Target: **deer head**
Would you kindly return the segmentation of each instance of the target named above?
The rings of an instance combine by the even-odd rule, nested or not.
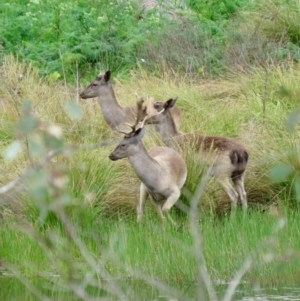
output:
[[[133,136],[125,136],[124,138],[115,149],[109,156],[110,160],[114,161],[128,157],[130,157],[138,151],[138,145],[140,141],[143,137],[145,132],[145,128],[139,128],[139,129],[135,131],[132,135]]]
[[[99,95],[99,90],[109,82],[111,74],[111,71],[109,70],[104,73],[101,73],[96,76],[95,80],[80,93],[80,97],[84,99],[92,98],[100,96]]]
[[[137,98],[137,116],[134,125],[126,124],[131,127],[131,132],[125,132],[117,130],[122,133],[125,134],[124,138],[115,149],[109,156],[110,159],[114,161],[120,159],[132,156],[138,149],[138,145],[140,141],[143,137],[145,132],[145,128],[144,127],[145,123],[148,119],[153,117],[162,113],[164,111],[157,111],[153,106],[154,98],[148,98],[146,107],[143,105],[144,101],[142,98]]]
[[[160,112],[160,114],[153,114],[153,116],[152,116],[145,121],[146,124],[158,124],[162,122],[162,120],[164,117],[172,107],[174,107],[175,104],[177,100],[177,96],[176,98],[172,98],[165,102],[158,101],[153,103],[153,108],[158,112]]]

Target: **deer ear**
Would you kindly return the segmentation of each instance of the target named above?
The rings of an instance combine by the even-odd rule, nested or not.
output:
[[[175,104],[177,100],[177,96],[176,98],[172,98],[167,101],[166,101],[164,106],[165,110],[167,110],[173,107]]]
[[[111,72],[110,70],[109,70],[105,72],[104,77],[105,81],[108,82],[110,80]]]
[[[138,141],[142,139],[145,133],[145,127],[143,128],[139,128],[135,133],[134,137],[136,141]]]

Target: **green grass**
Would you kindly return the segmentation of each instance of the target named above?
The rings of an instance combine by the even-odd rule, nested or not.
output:
[[[46,138],[49,125],[58,125],[63,131],[63,142],[69,145],[93,144],[106,140],[114,143],[97,149],[67,152],[56,157],[38,173],[34,173],[24,185],[30,190],[13,196],[1,209],[0,246],[1,274],[20,272],[20,280],[28,279],[33,284],[37,276],[45,280],[47,275],[59,275],[60,283],[70,289],[73,282],[79,283],[84,277],[91,277],[96,295],[100,294],[97,280],[107,284],[107,279],[119,279],[139,284],[150,294],[148,288],[153,286],[153,298],[166,292],[176,297],[175,286],[184,295],[182,299],[187,299],[189,294],[196,296],[199,280],[194,243],[187,215],[174,208],[170,211],[180,226],[178,230],[167,223],[162,226],[151,205],[146,205],[145,218],[141,224],[136,223],[136,208],[139,196],[139,181],[126,160],[113,162],[108,159],[109,154],[121,138],[111,132],[103,120],[99,106],[94,100],[78,100],[77,88],[58,83],[52,84],[38,77],[38,72],[29,66],[17,62],[11,57],[7,57],[1,69],[4,76],[0,86],[0,98],[4,105],[0,113],[2,142],[0,146],[1,162],[0,182],[1,186],[16,178],[29,163],[24,136],[17,132],[14,125],[18,123],[22,100],[31,100],[34,115],[40,119],[39,127],[28,133],[27,139],[38,144],[43,154],[32,156],[35,163],[50,150]],[[135,100],[135,91],[144,96],[151,95],[160,100],[178,96],[177,104],[182,112],[181,131],[235,137],[246,146],[250,154],[245,183],[249,204],[249,215],[244,219],[239,215],[234,219],[228,219],[230,204],[227,196],[213,180],[209,181],[200,200],[198,208],[198,229],[203,239],[202,249],[208,272],[214,282],[230,280],[249,254],[253,255],[253,266],[245,275],[242,280],[252,284],[257,283],[266,287],[275,284],[299,284],[298,260],[300,246],[297,239],[299,235],[298,188],[295,184],[299,173],[299,127],[296,119],[294,132],[288,132],[285,124],[287,117],[297,106],[297,82],[300,70],[298,65],[292,64],[283,68],[275,66],[270,74],[265,89],[265,69],[257,69],[237,77],[201,82],[189,82],[179,77],[156,78],[142,71],[123,81],[116,80],[113,86],[121,105],[131,105]],[[183,154],[188,167],[188,177],[185,188],[193,194],[204,171],[197,158],[190,149]],[[280,163],[292,165],[292,174],[279,182],[271,182],[269,176],[270,169]],[[5,159],[6,146],[18,138],[22,143],[22,148],[16,158],[9,162]],[[66,103],[72,100],[82,110],[82,118],[77,120],[70,118],[64,109]],[[159,137],[149,127],[143,140],[146,148],[161,144]],[[287,226],[273,236],[274,227],[283,218],[287,218]],[[135,300],[138,293],[134,288],[125,292]],[[26,70],[26,75],[22,81],[17,80],[18,75]],[[66,214],[72,225],[69,229],[62,213]],[[74,242],[74,236],[83,242],[80,248]],[[21,94],[12,97],[15,88],[20,89]],[[189,205],[189,198],[184,194],[182,201]],[[266,105],[265,116],[263,120],[263,100]]]
[[[147,286],[151,279],[156,279],[167,286],[183,288],[188,285],[192,287],[198,283],[197,264],[195,260],[195,249],[187,218],[178,217],[173,213],[174,217],[181,226],[179,230],[166,223],[163,228],[156,216],[148,212],[145,219],[141,224],[137,224],[135,219],[107,219],[95,214],[91,208],[83,208],[72,213],[70,218],[77,234],[87,249],[90,255],[95,258],[109,278],[127,280],[143,280]],[[287,225],[276,234],[277,220],[266,213],[254,212],[244,219],[239,215],[234,219],[215,219],[204,216],[199,216],[199,233],[202,237],[203,255],[212,281],[216,284],[219,280],[230,281],[247,256],[251,253],[254,261],[253,266],[243,279],[243,282],[254,284],[259,283],[263,287],[268,287],[274,284],[279,285],[299,285],[299,272],[297,263],[299,259],[300,246],[299,241],[300,223],[299,213],[287,215]],[[1,239],[0,257],[19,269],[22,278],[27,279],[34,283],[37,276],[47,279],[52,275],[60,275],[60,280],[67,283],[70,279],[80,279],[91,272],[90,268],[81,253],[65,235],[63,228],[59,222],[53,222],[43,229],[36,232],[34,236],[18,227],[18,222],[6,216],[1,223],[0,235]],[[39,234],[39,243],[36,241]]]

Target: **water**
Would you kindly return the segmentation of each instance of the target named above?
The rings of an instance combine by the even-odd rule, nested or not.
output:
[[[275,288],[261,289],[254,289],[251,294],[237,290],[236,294],[234,295],[236,296],[241,293],[244,293],[246,296],[236,299],[238,301],[293,301],[300,300],[300,287],[290,287],[286,286],[286,287]]]
[[[41,300],[54,301],[100,300],[113,300],[120,301],[125,300],[136,301],[174,301],[197,300],[197,286],[193,284],[182,285],[180,289],[184,296],[179,297],[171,290],[167,291],[162,289],[158,289],[148,284],[141,281],[125,281],[124,279],[117,282],[123,293],[123,297],[121,296],[110,295],[104,290],[100,288],[105,286],[108,282],[99,281],[96,285],[87,285],[85,290],[86,295],[85,299],[80,297],[80,291],[76,292],[63,283],[59,277],[49,277],[49,279],[35,277],[28,279],[23,278],[18,280],[14,277],[2,277],[0,280],[0,301],[37,301]],[[300,300],[300,287],[292,287],[286,286],[275,288],[258,288],[246,284],[238,286],[232,301],[293,301]],[[221,300],[226,288],[226,285],[219,285],[216,287],[219,300]],[[77,289],[80,285],[74,285]],[[206,301],[210,300],[207,296]]]

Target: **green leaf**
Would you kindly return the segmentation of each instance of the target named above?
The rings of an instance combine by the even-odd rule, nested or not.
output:
[[[79,53],[66,53],[62,55],[62,59],[65,64],[72,64],[79,63],[86,60],[85,56]]]
[[[72,204],[72,200],[71,196],[67,194],[63,194],[59,199],[60,203],[64,206],[68,206]]]
[[[34,116],[24,115],[26,116],[22,116],[17,125],[17,130],[22,133],[27,134],[31,132],[35,129],[37,128],[38,124],[38,119]]]
[[[74,103],[66,103],[65,107],[65,111],[70,118],[73,119],[80,119],[82,115],[82,111],[80,106]]]
[[[56,72],[52,72],[48,77],[48,79],[49,83],[53,83],[57,81],[61,76],[61,74],[59,72],[55,71]]]
[[[50,127],[49,125],[43,136],[45,145],[49,148],[51,149],[55,149],[63,147],[64,142],[63,139],[63,132],[60,126],[52,125]]]
[[[51,149],[57,149],[63,147],[64,143],[65,142],[61,139],[57,138],[54,136],[46,132],[43,137],[44,138],[44,142],[47,147]]]
[[[294,170],[292,166],[285,164],[278,164],[270,169],[269,173],[269,177],[270,181],[274,183],[278,182],[282,182],[286,180],[291,174],[293,171]]]
[[[297,175],[294,180],[293,183],[293,188],[297,202],[299,203],[300,201],[300,179],[299,175]]]
[[[23,114],[27,114],[31,112],[32,108],[31,103],[29,100],[24,100],[22,103],[21,107],[22,109]]]
[[[42,205],[40,206],[44,206],[43,200],[47,197],[48,193],[48,177],[47,172],[45,172],[41,170],[33,170],[29,176],[28,177],[28,182],[27,187],[32,197]]]
[[[16,158],[17,154],[18,155],[22,148],[22,145],[20,141],[16,140],[8,146],[5,152],[5,159],[9,160],[10,161]]]
[[[41,137],[35,137],[28,140],[29,147],[29,151],[31,155],[31,156],[35,157],[39,157],[38,158],[43,156],[45,152],[45,148],[40,138]]]
[[[300,117],[299,110],[295,110],[291,112],[286,121],[286,125],[287,131],[292,132],[295,130],[296,124],[297,126],[300,122]]]

